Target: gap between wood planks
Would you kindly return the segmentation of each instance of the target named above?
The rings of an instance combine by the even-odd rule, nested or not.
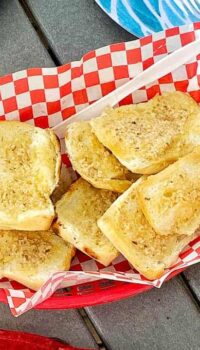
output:
[[[104,343],[98,333],[95,326],[94,325],[92,321],[88,316],[86,311],[82,308],[80,309],[78,309],[78,311],[80,315],[85,323],[86,326],[93,337],[99,348],[99,350],[107,350],[107,349]]]
[[[54,52],[45,34],[37,21],[37,20],[31,9],[27,3],[26,0],[18,0],[18,1],[29,20],[31,24],[36,32],[40,40],[48,52],[55,65],[58,66],[62,65],[62,64],[55,53]]]
[[[195,303],[199,310],[200,308],[200,301],[198,297],[192,287],[191,287],[189,282],[185,275],[182,272],[180,275],[181,280],[182,278],[183,284],[185,288],[188,292],[191,298]]]

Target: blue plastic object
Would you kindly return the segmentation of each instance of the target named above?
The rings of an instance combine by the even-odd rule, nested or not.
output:
[[[138,37],[142,37],[161,30],[172,27],[199,21],[200,17],[200,0],[96,0],[100,7],[116,22],[128,31]]]

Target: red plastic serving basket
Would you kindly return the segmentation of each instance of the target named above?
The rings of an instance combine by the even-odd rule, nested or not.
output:
[[[200,30],[200,22],[192,25],[169,29],[163,32],[132,42],[115,44],[86,54],[80,62],[74,62],[55,68],[35,68],[22,71],[0,78],[0,120],[20,120],[24,122],[30,122],[34,125],[45,128],[52,127],[126,82],[132,77],[153,64],[159,57],[170,52],[179,46],[184,45],[195,39],[195,33]],[[150,290],[152,286],[136,283],[130,283],[114,280],[99,279],[93,282],[84,283],[60,290],[48,299],[35,307],[39,309],[54,309],[75,308],[94,305],[118,300]],[[138,91],[120,102],[120,105],[145,101],[160,93],[171,88],[182,91],[186,91],[193,78],[197,77],[197,61],[189,65],[177,74],[169,74],[153,84]],[[199,241],[195,246],[190,248],[190,254],[193,259],[199,259],[200,253]],[[200,74],[198,80],[194,80],[199,87],[189,93],[200,103],[199,85],[200,81]],[[0,302],[7,303],[7,297],[3,289],[0,289]],[[182,271],[181,266],[177,266],[177,270],[172,272],[167,279],[171,278]],[[77,265],[72,267],[76,272],[84,268],[78,260]],[[62,162],[69,166],[67,156],[63,153]],[[125,272],[122,268],[123,261],[116,271]],[[183,81],[180,77],[181,73],[186,77]],[[185,266],[189,265],[187,258]],[[186,253],[183,257],[188,257]],[[16,288],[21,289],[21,285]]]

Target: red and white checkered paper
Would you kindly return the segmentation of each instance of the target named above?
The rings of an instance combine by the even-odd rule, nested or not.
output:
[[[88,53],[78,62],[72,62],[56,68],[35,68],[25,70],[9,75],[0,78],[0,120],[18,120],[44,128],[52,127],[79,111],[116,88],[120,86],[159,60],[164,56],[177,49],[200,37],[200,22],[194,24],[173,28],[138,40],[107,46]],[[191,265],[200,262],[200,237],[189,245],[187,249],[181,254],[176,265],[169,269],[161,279],[149,281],[132,269],[126,260],[121,255],[108,267],[104,267],[80,252],[76,255],[69,272],[58,272],[49,279],[40,290],[35,293],[11,281],[0,281],[0,288],[5,289],[9,305],[13,314],[17,316],[32,308],[49,297],[59,288],[91,281],[100,278],[104,278],[143,284],[160,287],[165,279],[173,272]],[[200,104],[200,54],[185,65],[147,86],[140,89],[120,102],[120,105],[147,101],[155,95],[167,91],[180,90],[189,93]],[[70,164],[63,148],[62,150],[62,161],[69,168]]]

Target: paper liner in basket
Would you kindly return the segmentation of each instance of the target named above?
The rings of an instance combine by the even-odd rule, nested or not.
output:
[[[88,53],[78,62],[74,62],[55,68],[35,68],[25,70],[0,78],[0,120],[21,120],[43,128],[52,127],[79,111],[129,80],[164,56],[184,45],[200,37],[200,22],[193,24],[169,29],[135,41],[110,45]],[[15,282],[4,281],[0,282],[0,288],[5,289],[9,305],[13,314],[17,316],[32,308],[49,297],[59,288],[78,284],[94,280],[98,278],[105,278],[160,287],[164,280],[175,271],[187,267],[200,261],[200,236],[181,254],[177,263],[165,273],[163,277],[157,280],[149,281],[132,269],[126,260],[121,255],[108,267],[106,268],[82,253],[78,253],[72,264],[71,271],[54,274],[38,292],[34,293],[22,287],[16,286]],[[195,100],[200,103],[200,55],[185,65],[145,87],[137,91],[120,102],[120,105],[125,104],[143,102],[151,98],[156,94],[166,91],[178,90],[190,93]],[[62,157],[63,163],[69,168],[70,164],[61,141],[62,147]]]

